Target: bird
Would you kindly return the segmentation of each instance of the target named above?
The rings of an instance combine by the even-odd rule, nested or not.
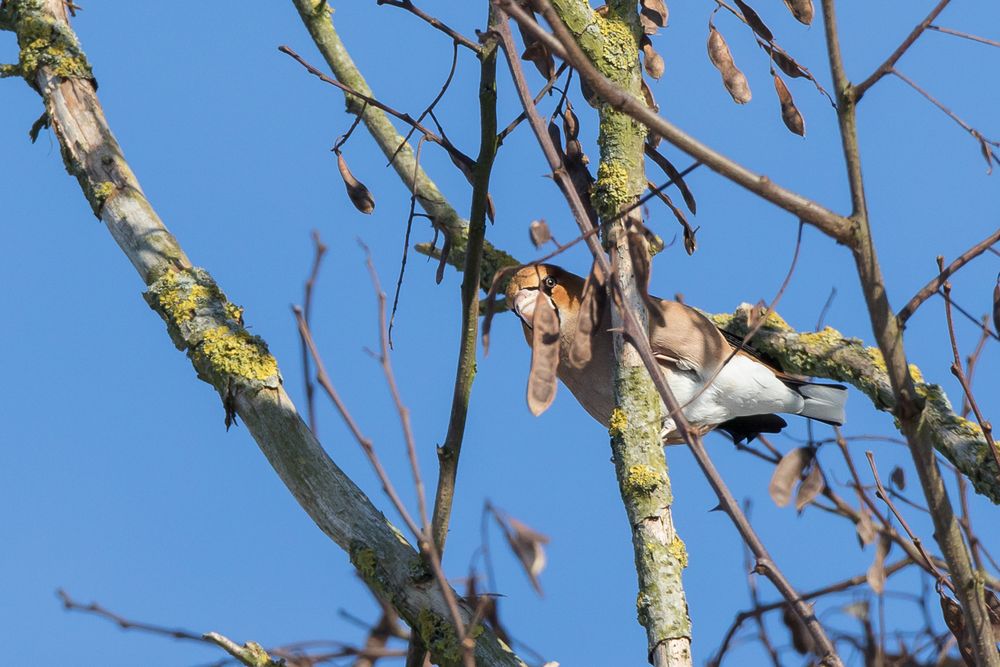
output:
[[[743,339],[720,329],[702,313],[681,302],[648,297],[646,307],[656,310],[649,319],[649,341],[652,352],[687,421],[703,434],[717,428],[729,434],[735,442],[750,441],[762,433],[779,433],[788,423],[776,413],[794,414],[831,425],[844,424],[847,387],[837,384],[817,383],[783,372],[777,363],[743,343]],[[585,279],[553,264],[526,265],[514,272],[505,290],[508,305],[519,318],[528,344],[532,346],[532,324],[538,299],[547,299],[556,314],[559,330],[559,355],[556,375],[594,420],[608,427],[614,407],[614,358],[610,311],[607,307],[594,308],[592,299],[585,300]],[[683,442],[672,418],[666,416],[660,433],[667,444]],[[601,295],[602,286],[588,286],[586,292]],[[589,313],[594,322],[581,320],[581,311]],[[580,340],[589,334],[589,341]]]

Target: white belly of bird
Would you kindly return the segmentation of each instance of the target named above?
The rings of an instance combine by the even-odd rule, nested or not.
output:
[[[797,413],[802,410],[804,398],[788,387],[767,367],[739,354],[725,365],[708,387],[703,390],[704,383],[690,373],[667,373],[668,383],[689,422],[696,425],[715,425],[736,417],[774,413]],[[674,431],[673,419],[664,421],[664,432]]]

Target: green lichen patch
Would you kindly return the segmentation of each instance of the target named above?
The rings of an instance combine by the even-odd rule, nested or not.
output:
[[[277,363],[262,339],[249,333],[242,325],[242,308],[229,302],[208,273],[199,268],[182,270],[167,269],[152,283],[144,296],[149,304],[166,321],[170,335],[179,349],[186,350],[201,378],[211,383],[225,396],[231,396],[234,391],[250,389],[275,388],[281,383]]]
[[[93,79],[92,70],[75,36],[67,25],[47,14],[41,0],[12,0],[6,10],[11,18],[10,22],[16,32],[20,50],[18,66],[19,72],[29,84],[35,87],[39,69],[44,68],[52,75],[64,78],[74,78]]]
[[[436,664],[444,666],[460,665],[462,661],[462,647],[452,622],[427,609],[420,609],[417,620],[417,630],[424,644],[430,652],[432,657]],[[483,628],[478,627],[480,634]]]
[[[638,464],[629,467],[625,481],[626,490],[631,494],[641,494],[646,495],[653,492],[661,485],[664,480],[663,475],[648,465],[642,464]]]
[[[673,539],[667,547],[668,552],[679,564],[682,569],[687,567],[688,563],[688,555],[686,550],[686,546],[679,536],[675,534]]]

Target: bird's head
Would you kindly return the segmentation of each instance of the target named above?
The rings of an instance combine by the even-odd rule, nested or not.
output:
[[[505,292],[508,304],[521,320],[525,328],[525,334],[529,335],[537,298],[548,298],[556,310],[563,332],[575,330],[575,326],[567,327],[570,322],[575,322],[582,298],[584,283],[584,279],[557,266],[546,264],[524,266],[511,277]]]

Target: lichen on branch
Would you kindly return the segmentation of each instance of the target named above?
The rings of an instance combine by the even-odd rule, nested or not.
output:
[[[891,412],[896,405],[882,355],[877,348],[865,346],[860,339],[847,337],[829,326],[818,332],[797,332],[782,320],[769,318],[752,339],[752,346],[778,361],[786,372],[844,382],[855,387],[865,394],[878,410]],[[1000,485],[986,441],[979,426],[955,413],[941,385],[925,382],[918,368],[911,363],[910,370],[918,395],[925,400],[920,426],[937,450],[971,481],[976,491],[1000,505]],[[738,336],[745,336],[752,326],[754,307],[743,303],[734,313],[709,315],[716,325]]]

